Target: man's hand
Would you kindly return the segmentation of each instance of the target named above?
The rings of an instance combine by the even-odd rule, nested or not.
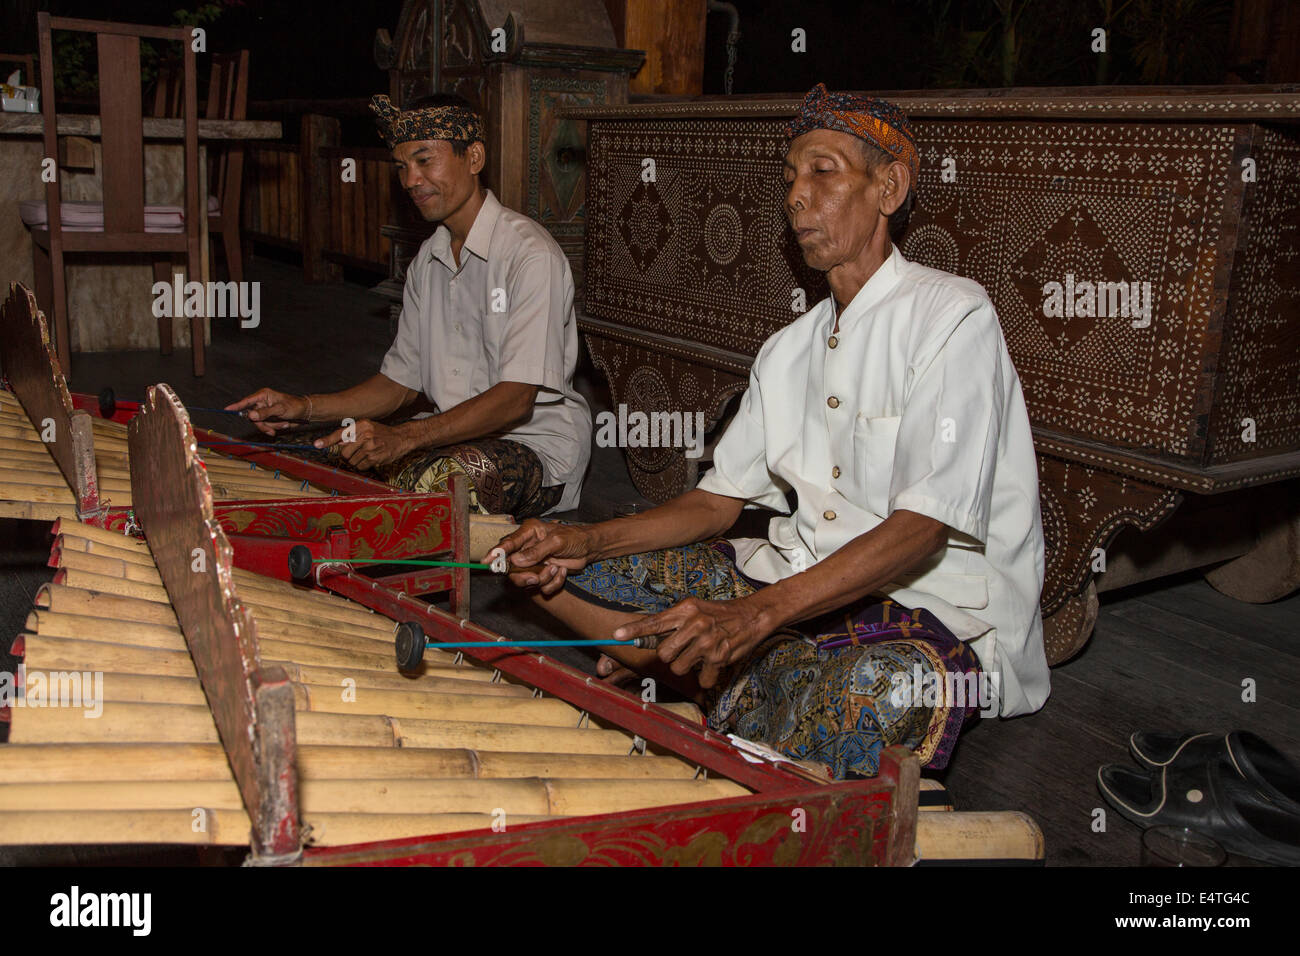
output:
[[[309,405],[304,397],[281,392],[268,388],[263,388],[227,406],[228,411],[248,411],[248,418],[264,435],[273,436],[282,431],[298,427],[297,423],[305,421]]]
[[[508,577],[515,585],[523,587],[538,587],[543,595],[550,596],[562,589],[568,571],[583,569],[591,558],[591,541],[586,529],[580,526],[565,525],[528,518],[516,531],[502,539],[489,555],[497,551],[504,553],[513,568],[526,568],[545,563],[546,567],[540,573],[532,570],[511,572]]]
[[[774,631],[760,603],[751,597],[727,601],[711,601],[687,598],[667,610],[621,626],[612,635],[616,641],[671,632],[658,643],[657,655],[676,675],[685,676],[697,667],[700,671],[697,683],[708,689],[716,684],[723,670],[743,659],[766,637]]]
[[[417,447],[406,425],[388,426],[366,419],[361,419],[349,428],[355,429],[354,442],[344,442],[343,437],[346,428],[340,428],[314,443],[317,448],[328,449],[337,445],[341,454],[353,467],[363,470],[391,462]]]

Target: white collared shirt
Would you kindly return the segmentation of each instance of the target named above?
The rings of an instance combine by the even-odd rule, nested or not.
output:
[[[564,483],[564,493],[554,511],[576,508],[590,454],[592,423],[587,401],[572,387],[578,352],[573,282],[569,262],[554,239],[538,222],[504,207],[489,189],[463,245],[459,267],[451,254],[449,229],[442,224],[422,245],[408,268],[397,335],[379,370],[392,381],[423,393],[442,410],[447,410],[506,380],[539,387],[531,420],[497,436],[519,442],[537,453],[544,469],[543,486]]]
[[[768,539],[735,541],[740,569],[755,579],[772,583],[824,558],[902,509],[926,515],[949,526],[948,543],[921,567],[897,579],[878,593],[910,608],[926,608],[976,650],[985,671],[996,675],[1002,716],[1032,712],[1043,705],[1050,691],[1039,604],[1045,571],[1033,440],[1022,391],[991,302],[977,283],[906,261],[896,248],[842,312],[836,333],[834,301],[829,298],[765,341],[753,365],[749,385],[699,488],[782,512],[770,522]],[[797,511],[790,516],[785,493],[797,492]]]

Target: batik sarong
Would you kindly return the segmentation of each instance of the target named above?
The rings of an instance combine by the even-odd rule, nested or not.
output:
[[[912,749],[928,769],[946,767],[964,722],[979,710],[980,665],[976,654],[925,609],[910,610],[889,600],[869,599],[846,609],[774,634],[726,674],[722,685],[707,693],[707,719],[712,729],[768,745],[793,758],[825,764],[838,780],[852,773],[870,777],[877,772],[880,750],[895,743]],[[569,592],[593,604],[631,612],[658,613],[691,596],[705,600],[730,600],[748,596],[763,586],[738,571],[730,544],[721,540],[595,562],[565,580]]]
[[[308,448],[294,448],[295,456],[355,472],[416,493],[446,490],[448,476],[459,475],[466,479],[470,509],[481,514],[509,514],[520,520],[545,514],[559,502],[563,493],[563,485],[543,486],[543,466],[536,452],[521,443],[506,439],[488,438],[436,448],[418,449],[390,463],[368,470],[354,469],[335,449],[320,451]],[[275,441],[297,445],[308,444],[333,432],[337,426],[322,429],[315,425],[311,430],[303,429],[277,435]]]
[[[468,481],[470,508],[481,514],[509,514],[520,520],[545,514],[559,502],[563,492],[563,485],[542,486],[543,468],[540,458],[534,450],[518,442],[506,439],[488,438],[437,448],[417,450],[378,469],[388,483],[415,492],[424,492],[445,489],[450,475],[460,475]]]

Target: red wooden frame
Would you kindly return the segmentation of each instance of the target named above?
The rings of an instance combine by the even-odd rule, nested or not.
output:
[[[611,866],[744,865],[909,865],[914,862],[915,821],[919,773],[916,756],[902,747],[890,747],[881,752],[878,776],[871,780],[797,789],[777,795],[762,793],[738,798],[523,825],[496,833],[492,829],[306,850],[302,863],[307,866],[528,866],[551,865]]]

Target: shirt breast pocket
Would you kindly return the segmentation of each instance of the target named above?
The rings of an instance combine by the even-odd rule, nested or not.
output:
[[[888,416],[870,417],[860,414],[855,419],[853,438],[853,459],[849,466],[851,470],[849,485],[855,503],[882,518],[887,517],[889,496],[900,416]]]

